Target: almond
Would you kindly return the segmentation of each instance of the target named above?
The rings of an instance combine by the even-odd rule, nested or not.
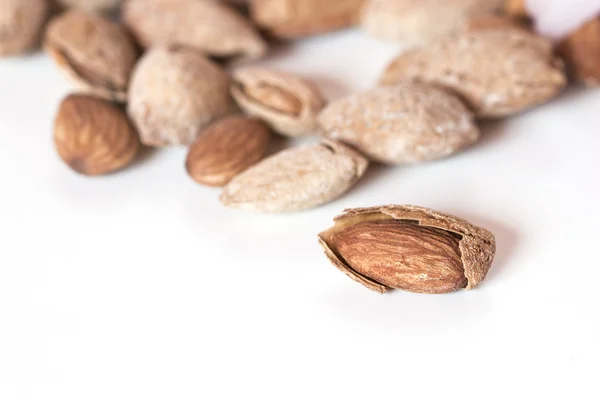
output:
[[[409,45],[420,45],[463,29],[466,24],[473,18],[488,16],[498,13],[502,8],[504,0],[367,0],[363,10],[361,20],[363,28],[372,35],[387,40],[396,41]]]
[[[266,126],[258,120],[236,116],[224,119],[214,123],[201,133],[200,137],[193,143],[189,151],[186,162],[186,168],[190,176],[199,183],[210,186],[224,186],[234,177],[259,161],[265,156],[268,147],[270,134]]]
[[[62,101],[55,122],[54,139],[56,148],[60,156],[69,167],[78,173],[91,176],[106,174],[125,167],[133,161],[140,147],[139,139],[134,129],[128,120],[124,111],[118,107],[104,100],[86,95],[71,95]]]
[[[85,91],[113,101],[125,102],[131,73],[139,55],[135,45],[123,27],[103,16],[91,14],[82,11],[72,10],[64,13],[52,20],[46,32],[44,47],[53,58],[63,73],[79,88]]]
[[[196,139],[203,128],[231,111],[232,103],[229,94],[229,79],[225,72],[217,65],[198,52],[190,49],[169,49],[157,47],[147,52],[138,63],[133,73],[129,94],[128,113],[138,130],[144,144],[157,147],[189,145]]]
[[[232,96],[243,111],[264,121],[275,131],[285,136],[295,137],[315,134],[317,128],[316,119],[318,113],[326,104],[320,91],[312,84],[306,80],[293,74],[265,68],[253,67],[238,70],[234,72],[231,87]]]
[[[256,24],[269,32],[273,36],[290,39],[298,38],[342,29],[357,24],[360,10],[365,0],[252,0],[250,4],[251,15]]]
[[[325,135],[330,138],[340,140],[350,144],[373,160],[388,164],[406,164],[434,160],[448,156],[477,141],[481,135],[472,114],[459,98],[431,85],[416,83],[404,83],[393,86],[377,88],[361,94],[355,94],[332,103],[319,115],[319,121]]]
[[[412,292],[436,294],[452,292],[463,288],[472,289],[484,279],[493,261],[495,250],[495,239],[491,233],[456,217],[421,207],[393,206],[352,209],[335,218],[335,226],[319,234],[319,241],[327,256],[334,265],[351,278],[372,290],[383,293],[390,289],[400,289]]]
[[[2,0],[0,3],[0,56],[18,54],[26,52],[36,47],[39,43],[40,34],[44,26],[48,13],[48,7],[45,0]]]
[[[531,33],[515,29],[486,29],[458,34],[454,34],[423,47],[401,54],[387,68],[379,82],[384,85],[392,85],[405,80],[421,81],[436,84],[453,91],[461,96],[475,112],[478,117],[498,117],[512,115],[548,101],[554,97],[565,87],[567,83],[561,60],[554,56],[552,43]]]
[[[566,38],[559,46],[560,52],[564,57],[571,74],[578,81],[590,86],[595,86],[600,85],[600,17],[596,17],[584,25],[578,30]]]
[[[90,12],[105,12],[114,10],[118,8],[124,0],[51,0],[51,2],[55,3],[55,6],[59,8],[75,8]]]
[[[528,11],[527,8],[526,0],[505,0],[505,11],[508,15],[521,18],[530,16]]]
[[[250,210],[274,213],[299,211],[311,208],[331,201],[342,195],[360,179],[368,167],[368,161],[355,151],[339,143],[327,140],[321,143],[294,148],[285,150],[265,159],[236,177],[224,188],[220,199],[225,206]]]
[[[248,20],[227,5],[217,1],[179,0],[127,0],[124,5],[123,12],[123,20],[140,43],[145,47],[160,45],[189,47],[206,53],[211,56],[222,57],[243,56],[249,58],[259,58],[267,52],[267,45]]]

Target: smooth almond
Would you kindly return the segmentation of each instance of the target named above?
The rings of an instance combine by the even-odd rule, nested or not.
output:
[[[225,206],[255,211],[274,213],[299,211],[311,208],[331,201],[342,195],[360,179],[368,167],[368,161],[354,150],[334,141],[325,141],[318,144],[304,146],[285,150],[262,161],[236,177],[222,190],[221,201]]]
[[[78,173],[91,176],[106,174],[123,168],[132,162],[139,150],[140,144],[137,134],[122,109],[104,100],[86,95],[71,95],[62,101],[55,121],[54,138],[56,148],[60,156],[69,167]]]
[[[463,288],[472,289],[484,279],[493,261],[495,250],[495,240],[493,235],[485,229],[477,227],[460,218],[421,207],[393,206],[352,209],[335,218],[335,226],[319,234],[319,241],[330,261],[339,269],[351,278],[372,290],[383,293],[390,289],[399,289],[420,293],[449,293]]]
[[[224,186],[237,175],[258,162],[265,156],[268,147],[270,135],[269,131],[265,125],[256,119],[235,116],[224,119],[214,123],[201,133],[199,138],[193,143],[189,150],[186,162],[186,168],[190,176],[199,183],[210,186]]]
[[[552,43],[531,33],[511,28],[507,29],[487,29],[452,35],[420,48],[401,54],[387,68],[379,82],[383,85],[393,85],[405,80],[412,80],[436,84],[451,90],[461,96],[475,112],[478,117],[500,117],[515,114],[545,102],[556,96],[566,85],[567,81],[563,70],[563,62],[554,55]]]
[[[373,89],[367,92],[350,96],[331,103],[319,116],[319,122],[324,133],[327,137],[349,143],[371,159],[388,164],[406,164],[434,160],[448,156],[477,141],[481,137],[472,113],[457,96],[430,85],[417,83],[402,83],[397,85]]]

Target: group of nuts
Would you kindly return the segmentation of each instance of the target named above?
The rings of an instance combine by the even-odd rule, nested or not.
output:
[[[600,84],[600,16],[556,46],[531,31],[522,0],[221,0],[0,0],[0,55],[22,54],[40,43],[78,90],[62,101],[55,120],[54,140],[58,154],[70,168],[84,175],[103,175],[130,165],[142,145],[154,147],[189,146],[185,168],[196,183],[223,188],[220,200],[226,206],[266,212],[290,212],[308,209],[337,199],[361,178],[372,161],[395,166],[445,158],[476,142],[480,136],[478,120],[512,116],[553,99],[568,83],[564,62],[575,79],[590,85]],[[444,293],[475,286],[484,279],[496,252],[493,234],[458,218],[419,207],[391,206],[349,210],[335,219],[335,225],[318,236],[331,262],[353,279],[380,293],[392,287],[420,293]],[[357,25],[373,36],[414,46],[390,62],[376,88],[327,103],[317,87],[300,77],[286,72],[257,67],[238,67],[228,73],[226,66],[246,64],[267,54],[271,40],[292,40]],[[289,148],[268,157],[272,132],[288,137],[321,136],[319,143]]]

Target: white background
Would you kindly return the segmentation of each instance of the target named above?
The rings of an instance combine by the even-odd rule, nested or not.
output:
[[[571,90],[552,103],[513,119],[485,124],[483,141],[453,158],[425,165],[393,168],[374,167],[342,200],[299,214],[267,216],[226,209],[218,203],[218,190],[199,187],[188,178],[183,168],[185,149],[168,149],[146,153],[133,167],[111,176],[90,179],[78,176],[62,164],[52,146],[52,123],[59,101],[70,89],[49,60],[42,55],[0,60],[0,400],[191,399],[344,399],[381,397],[414,399],[599,398],[600,305],[600,188],[600,90]],[[391,203],[422,205],[461,216],[494,232],[497,239],[497,258],[486,280],[474,291],[434,296],[396,292],[379,296],[353,282],[329,264],[317,244],[317,233],[329,226],[331,219],[345,208]],[[276,53],[268,63],[314,79],[330,99],[370,87],[397,49],[352,31],[307,41]]]

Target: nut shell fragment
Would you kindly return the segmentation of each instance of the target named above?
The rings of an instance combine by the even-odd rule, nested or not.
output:
[[[34,48],[39,42],[40,35],[49,12],[46,0],[2,0],[0,3],[0,56],[19,54],[26,52]]]
[[[515,114],[548,101],[559,93],[567,84],[562,61],[553,54],[553,46],[549,41],[526,31],[509,28],[507,29],[487,29],[451,35],[421,48],[415,49],[400,55],[388,66],[380,81],[381,85],[392,85],[405,80],[421,81],[442,86],[453,91],[461,96],[475,112],[478,117],[500,117]]]
[[[349,189],[362,177],[368,166],[368,161],[355,151],[337,142],[326,140],[321,143],[293,148],[282,151],[260,162],[236,177],[224,188],[220,199],[225,206],[263,212],[274,213],[301,211],[329,202],[339,197]]]
[[[72,10],[62,14],[51,21],[46,33],[44,46],[64,74],[79,88],[86,92],[114,101],[125,102],[131,73],[139,55],[134,43],[123,27],[103,16],[91,14],[81,11]]]
[[[125,112],[118,107],[104,100],[86,95],[69,95],[61,104],[55,121],[54,138],[56,149],[63,161],[72,169],[81,174],[92,176],[106,174],[120,169],[130,164],[138,152],[140,144],[137,134],[127,118]]]
[[[450,248],[452,241],[448,238],[444,239],[446,243],[441,245],[438,241],[431,242],[431,228],[443,231],[456,238],[466,281],[465,289],[472,289],[484,279],[493,261],[495,250],[495,238],[489,231],[475,226],[466,221],[456,217],[421,207],[392,205],[380,207],[349,209],[334,219],[334,226],[318,235],[319,241],[327,256],[334,265],[352,279],[372,290],[381,293],[393,288],[377,280],[376,276],[366,276],[354,269],[340,254],[336,241],[336,236],[343,232],[360,224],[393,221],[409,224],[416,233],[412,239],[414,246],[405,246],[391,251],[387,249],[383,255],[375,245],[372,254],[362,255],[377,265],[380,257],[395,257],[397,266],[415,276],[411,283],[399,288],[420,293],[441,293],[439,283],[429,277],[426,272],[430,266],[423,264],[423,252],[434,257],[440,254],[440,246],[444,245]],[[377,266],[383,270],[397,267],[392,263]],[[366,225],[369,230],[362,234],[368,239],[373,228]],[[419,235],[417,227],[422,227],[427,229],[423,236]],[[449,291],[459,289],[461,284],[448,287]],[[390,270],[381,272],[390,277]],[[454,280],[454,274],[449,276]]]
[[[318,112],[325,106],[325,101],[319,90],[309,82],[293,74],[259,67],[252,67],[238,70],[234,72],[231,87],[232,96],[243,111],[264,121],[274,130],[283,135],[293,137],[304,136],[314,134],[317,127],[316,119]]]

